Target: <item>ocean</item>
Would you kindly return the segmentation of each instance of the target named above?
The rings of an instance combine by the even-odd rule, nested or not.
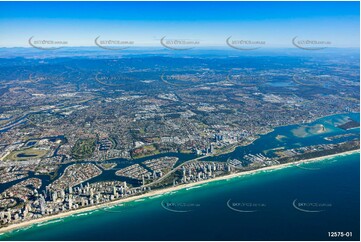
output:
[[[155,197],[147,198],[106,209],[102,209],[36,225],[0,235],[0,240],[360,240],[360,182],[360,154],[356,153],[345,156],[341,156],[303,165],[299,167],[293,166],[278,170],[263,172],[221,181],[217,181]],[[329,232],[345,232],[343,237],[329,238]]]

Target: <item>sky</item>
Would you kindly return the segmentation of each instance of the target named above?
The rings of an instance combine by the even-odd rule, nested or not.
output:
[[[103,39],[127,41],[133,41],[135,46],[159,46],[160,38],[195,40],[199,42],[201,46],[224,46],[227,38],[257,41],[264,41],[268,47],[291,47],[293,37],[331,42],[333,47],[359,47],[360,26],[359,19],[359,2],[0,2],[0,47],[30,47],[28,38],[62,41],[66,41],[69,46],[95,46],[94,39],[99,36]]]

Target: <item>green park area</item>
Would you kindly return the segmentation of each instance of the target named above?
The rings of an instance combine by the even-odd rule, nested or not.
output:
[[[25,149],[17,150],[13,151],[4,158],[5,162],[6,160],[15,161],[25,161],[31,159],[39,159],[45,156],[49,151],[50,150],[44,149],[32,148],[29,148]]]
[[[96,144],[96,140],[92,138],[87,138],[89,139],[79,139],[75,144],[72,150],[72,157],[77,160],[89,158],[93,155],[95,148]]]

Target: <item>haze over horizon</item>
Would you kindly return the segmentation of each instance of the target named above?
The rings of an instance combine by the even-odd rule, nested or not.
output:
[[[267,48],[279,47],[283,48],[292,47],[292,39],[297,36],[300,38],[332,42],[331,47],[344,48],[359,48],[359,2],[181,2],[90,2],[86,3],[78,2],[0,2],[1,11],[0,16],[0,30],[3,34],[0,40],[0,47],[29,47],[29,38],[66,41],[68,46],[94,46],[94,39],[99,36],[103,39],[127,41],[135,42],[133,47],[160,47],[159,42],[162,37],[199,41],[199,47],[226,47],[225,42],[228,37],[256,41],[264,41]]]

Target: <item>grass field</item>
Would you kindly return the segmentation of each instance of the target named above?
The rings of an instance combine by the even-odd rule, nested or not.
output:
[[[72,150],[72,157],[75,159],[83,159],[90,158],[92,155],[94,153],[96,144],[95,143],[96,140],[91,138],[87,139],[79,139],[75,144]]]
[[[31,159],[38,159],[44,157],[49,151],[49,150],[33,148],[27,148],[29,149],[25,149],[13,151],[3,159],[6,161],[6,160],[17,161],[25,161]]]

